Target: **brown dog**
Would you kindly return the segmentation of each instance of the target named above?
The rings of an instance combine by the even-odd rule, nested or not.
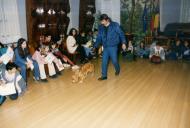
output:
[[[73,76],[72,77],[72,82],[74,83],[78,83],[76,82],[80,83],[83,83],[84,79],[86,78],[89,73],[94,73],[94,65],[90,63],[87,63],[83,65],[80,69],[76,70]]]

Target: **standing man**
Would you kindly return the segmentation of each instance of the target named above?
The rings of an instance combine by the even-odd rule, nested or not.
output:
[[[99,44],[102,43],[104,49],[103,50],[102,67],[102,76],[99,78],[98,79],[99,81],[106,80],[107,78],[107,71],[109,59],[111,59],[112,62],[114,66],[115,70],[115,75],[118,76],[120,72],[120,68],[118,60],[118,46],[121,41],[122,45],[122,49],[125,50],[126,48],[126,41],[124,33],[121,29],[118,23],[114,22],[112,22],[110,18],[109,18],[107,14],[102,14],[100,17],[100,19],[101,25],[99,26],[97,40],[96,38],[96,43],[94,44],[94,48],[98,48]]]

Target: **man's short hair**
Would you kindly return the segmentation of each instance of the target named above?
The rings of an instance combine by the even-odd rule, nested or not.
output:
[[[107,14],[104,14],[100,15],[99,21],[100,19],[100,21],[105,20],[110,20],[110,19]]]

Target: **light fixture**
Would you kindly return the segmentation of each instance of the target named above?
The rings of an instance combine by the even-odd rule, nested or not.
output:
[[[49,15],[55,15],[55,13],[56,13],[54,9],[49,9],[48,12]]]
[[[87,11],[86,14],[87,15],[92,15],[92,12],[91,11]]]
[[[40,24],[39,23],[38,28],[45,28],[46,25],[43,23],[44,24]]]
[[[36,9],[36,13],[41,14],[43,14],[44,13],[44,9],[41,7],[40,7]]]

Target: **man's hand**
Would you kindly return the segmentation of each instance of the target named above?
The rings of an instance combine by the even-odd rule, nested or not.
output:
[[[122,44],[122,48],[125,52],[126,48],[126,44]]]
[[[95,53],[96,52],[96,48],[92,48],[92,52]]]

